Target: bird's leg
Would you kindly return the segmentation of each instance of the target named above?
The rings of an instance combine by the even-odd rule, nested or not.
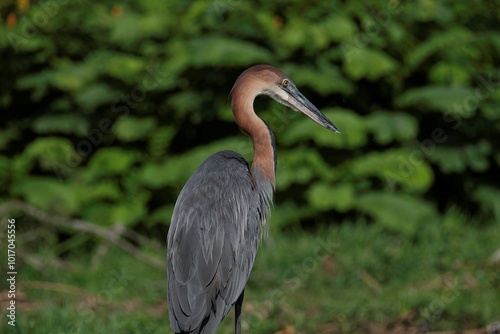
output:
[[[238,298],[235,304],[235,333],[237,334],[241,334],[241,312],[244,296],[244,289]]]

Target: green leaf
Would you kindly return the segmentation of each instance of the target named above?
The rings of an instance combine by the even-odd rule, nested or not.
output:
[[[130,142],[146,138],[151,134],[156,126],[156,119],[152,117],[139,118],[132,116],[127,116],[117,120],[113,128],[113,132],[118,139],[125,142]]]
[[[336,210],[342,212],[344,212],[352,208],[355,204],[356,198],[354,189],[351,184],[326,184],[322,182],[317,182],[310,187],[307,194],[308,200],[311,206],[323,211],[328,210]]]
[[[81,159],[78,154],[74,151],[73,144],[68,139],[56,137],[41,137],[36,139],[27,146],[23,154],[31,161],[38,161],[39,165],[42,170],[56,172],[62,167],[64,169],[72,169],[79,163]]]
[[[206,66],[227,66],[248,65],[256,63],[268,63],[272,62],[273,56],[269,51],[256,44],[238,39],[234,39],[225,37],[213,36],[207,36],[194,39],[189,42],[189,46],[191,58],[191,64],[197,67]]]
[[[137,152],[114,147],[108,148],[101,148],[93,155],[88,165],[88,173],[94,176],[98,176],[118,174],[123,174],[128,172],[133,164],[138,160],[139,156]]]
[[[400,107],[423,107],[433,109],[439,111],[448,112],[454,115],[467,118],[473,116],[477,106],[473,100],[475,98],[474,91],[468,87],[451,87],[443,86],[431,85],[423,87],[410,89],[405,92],[396,99],[396,105]],[[471,103],[467,103],[468,99],[471,99]]]
[[[394,71],[396,69],[397,65],[396,61],[386,54],[381,51],[374,50],[366,48],[356,48],[345,55],[343,65],[347,76],[354,80],[358,80],[364,78],[371,80],[375,80]]]
[[[325,31],[323,32],[333,40],[338,42],[350,40],[355,37],[356,31],[356,26],[351,17],[344,15],[337,14],[333,13],[325,20],[320,23],[319,27]]]
[[[379,144],[384,145],[397,140],[401,142],[417,138],[418,124],[416,119],[412,116],[408,114],[400,112],[380,111],[375,111],[369,115],[366,121],[369,129],[374,134],[375,140]]]
[[[176,133],[176,128],[172,126],[167,126],[159,128],[150,135],[148,145],[148,150],[153,159],[159,159],[165,156],[167,149],[170,145],[171,140],[172,140]]]
[[[33,122],[32,127],[34,131],[41,134],[54,133],[72,134],[80,136],[88,131],[89,125],[88,121],[84,118],[80,116],[72,114],[63,114],[59,115],[47,115],[36,118]]]
[[[51,80],[51,84],[56,87],[64,91],[78,91],[86,86],[88,82],[89,82],[95,78],[95,73],[85,66],[78,64],[71,64],[64,62],[58,68],[53,74]]]
[[[463,158],[462,151],[458,148],[438,147],[434,153],[428,156],[433,162],[437,163],[441,171],[448,174],[451,173],[460,173],[464,171],[467,167],[466,162]]]
[[[289,51],[293,51],[304,46],[308,44],[308,40],[309,38],[308,33],[309,27],[307,22],[300,18],[296,18],[288,23],[284,28],[280,35],[280,41]]]
[[[470,42],[474,38],[470,31],[463,27],[454,26],[444,30],[436,30],[432,36],[418,44],[416,49],[407,53],[407,63],[410,67],[414,68],[418,66],[433,55],[437,53],[456,53],[456,51],[461,49],[456,48],[457,44],[465,44]]]
[[[100,226],[110,226],[115,222],[110,219],[112,212],[115,205],[114,203],[112,204],[102,201],[103,202],[98,202],[84,208],[82,212],[82,218],[87,221],[94,223]]]
[[[171,110],[175,110],[177,115],[182,116],[189,114],[194,114],[199,108],[203,101],[201,96],[194,91],[188,90],[190,91],[180,92],[172,95],[169,99],[169,105]]]
[[[350,40],[354,37],[356,30],[355,22],[348,16],[334,13],[323,20],[314,24],[310,24],[306,21],[301,21],[300,17],[293,21],[297,21],[298,25],[288,24],[284,32],[280,36],[286,44],[288,46],[293,45],[294,49],[299,48],[304,48],[304,45],[307,45],[307,50],[322,50],[329,46],[332,41],[337,42],[346,40]],[[302,43],[297,42],[302,41]],[[290,44],[286,42],[291,42]]]
[[[91,205],[87,206],[83,212],[84,219],[95,223],[101,226],[111,226],[117,224],[122,224],[131,226],[137,223],[146,216],[147,210],[144,201],[140,200],[139,201],[129,202],[128,201],[110,204],[103,201],[96,202]]]
[[[28,203],[34,205],[42,210],[66,215],[75,214],[80,208],[80,201],[78,195],[78,191],[76,186],[67,182],[59,182],[53,178],[45,177],[28,177],[13,186],[13,194],[21,197]]]
[[[398,149],[394,149],[381,152],[372,152],[356,158],[342,167],[347,170],[356,178],[364,178],[368,176],[374,176],[383,181],[388,189],[393,190],[397,184],[402,186],[409,191],[419,193],[426,191],[430,188],[434,180],[434,174],[431,167],[424,159],[424,153],[418,150]]]
[[[106,104],[111,104],[113,101],[118,99],[120,95],[113,89],[107,84],[98,83],[86,87],[80,90],[75,93],[75,98],[76,102],[80,105],[80,107],[86,110],[93,110],[99,106]]]
[[[439,62],[432,67],[429,73],[429,77],[432,82],[443,85],[448,84],[458,86],[463,85],[461,86],[467,85],[470,81],[470,75],[469,71],[460,65],[446,62]]]
[[[435,209],[428,203],[415,197],[402,193],[389,193],[372,191],[357,196],[356,206],[362,211],[373,217],[377,222],[389,230],[409,236],[413,235],[418,231],[418,227],[424,224],[428,224],[432,223],[432,219],[438,215]]]
[[[436,147],[432,153],[428,155],[431,160],[439,165],[440,169],[445,173],[461,173],[465,171],[467,167],[468,167],[477,172],[484,172],[490,167],[489,158],[492,149],[490,143],[484,140],[483,140],[475,144],[469,144],[462,147]]]
[[[354,86],[346,79],[342,75],[338,68],[329,64],[325,64],[317,68],[310,66],[300,66],[294,65],[284,66],[283,71],[285,71],[298,87],[307,86],[323,95],[334,93],[341,93],[346,95],[351,94],[354,90]]]
[[[138,222],[146,215],[147,211],[145,206],[140,202],[129,203],[121,204],[113,206],[110,217],[110,224],[118,224],[133,225]]]
[[[147,73],[146,70],[146,63],[144,59],[131,54],[124,53],[106,50],[103,49],[92,53],[87,58],[85,64],[86,67],[94,69],[98,72],[123,81],[129,84],[136,84],[136,87],[143,87],[137,83],[143,84],[140,80],[141,76],[145,77]]]
[[[27,154],[21,154],[12,158],[12,166],[11,170],[12,176],[12,181],[14,184],[20,180],[24,180],[28,175],[32,166],[32,160],[34,159]]]
[[[286,189],[293,184],[307,184],[314,178],[319,177],[323,177],[331,172],[331,168],[325,162],[318,152],[304,147],[298,147],[291,151],[285,151],[280,154],[278,158],[279,160],[277,168],[277,186],[278,190]]]
[[[24,76],[17,81],[17,84],[20,89],[35,89],[35,95],[38,97],[44,96],[48,85],[52,86],[61,90],[62,91],[73,92],[81,90],[90,82],[95,79],[96,73],[93,69],[81,64],[70,63],[67,61],[60,61],[51,68],[34,74]]]
[[[167,18],[172,19],[173,13],[169,13],[169,11],[156,9],[156,11],[152,12],[138,14],[132,10],[127,8],[124,14],[111,20],[111,31],[110,40],[118,45],[132,47],[136,43],[146,39],[154,36],[162,37],[170,24]]]
[[[85,205],[93,205],[102,201],[116,201],[123,197],[123,195],[116,183],[111,181],[103,180],[96,184],[94,183],[88,183],[83,186],[79,188],[79,194],[81,202]]]

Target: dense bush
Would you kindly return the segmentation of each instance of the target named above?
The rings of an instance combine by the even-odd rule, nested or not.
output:
[[[121,223],[148,228],[169,222],[176,195],[195,168],[212,153],[224,149],[236,150],[251,160],[251,143],[234,125],[228,99],[229,91],[239,72],[256,63],[268,63],[280,67],[343,133],[337,136],[267,99],[258,99],[255,106],[275,131],[278,147],[277,195],[272,224],[275,228],[292,227],[300,222],[340,222],[347,217],[367,217],[397,232],[410,235],[451,206],[486,219],[500,220],[499,142],[500,118],[500,46],[498,1],[373,1],[368,5],[358,1],[245,1],[229,0],[112,2],[44,0],[34,3],[23,1],[1,7],[0,55],[2,60],[0,158],[1,201],[18,198],[51,213],[78,217],[105,226]]]

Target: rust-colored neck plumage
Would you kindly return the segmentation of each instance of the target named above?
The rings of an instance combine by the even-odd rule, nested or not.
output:
[[[253,104],[256,96],[265,92],[266,82],[253,73],[243,73],[236,82],[231,92],[232,96],[232,107],[236,123],[240,129],[247,133],[252,139],[254,150],[254,158],[251,166],[252,170],[257,170],[261,173],[275,185],[275,155],[272,136],[269,129],[262,119],[256,115],[253,108]]]

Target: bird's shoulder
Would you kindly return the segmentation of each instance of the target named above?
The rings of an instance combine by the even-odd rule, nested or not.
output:
[[[233,151],[225,150],[216,153],[207,158],[200,166],[196,171],[208,171],[213,172],[220,171],[218,172],[225,171],[231,172],[238,171],[249,171],[249,166],[243,156]]]
[[[198,192],[213,192],[218,191],[222,194],[235,193],[247,192],[254,188],[255,181],[253,177],[248,164],[240,154],[232,151],[222,151],[212,155],[203,162],[192,175],[186,183],[180,195],[183,196],[187,193],[194,195]]]

